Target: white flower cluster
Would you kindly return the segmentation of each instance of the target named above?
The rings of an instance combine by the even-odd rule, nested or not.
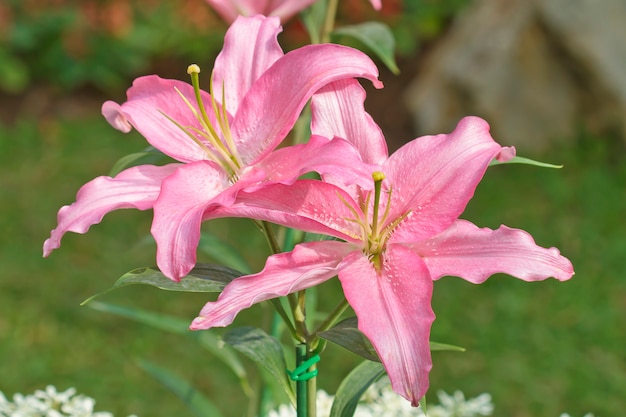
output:
[[[562,417],[572,417],[567,413],[563,413],[559,416]],[[588,413],[583,416],[584,417],[595,417],[592,413]]]
[[[412,407],[408,401],[401,397],[392,390],[388,380],[383,379],[370,387],[364,394],[356,409],[354,417],[422,417],[426,416],[421,408]],[[491,416],[494,408],[489,394],[482,394],[477,397],[466,400],[463,394],[459,390],[450,396],[441,390],[438,394],[440,404],[427,407],[428,417],[468,417]],[[319,416],[324,417],[329,416],[333,401],[333,397],[321,390],[317,394],[317,411]],[[295,409],[287,405],[281,405],[278,409],[269,413],[267,417],[296,417]]]
[[[48,385],[45,390],[38,390],[33,394],[24,396],[18,393],[13,396],[13,402],[9,401],[0,390],[0,417],[114,417],[112,413],[106,412],[94,412],[95,400],[82,394],[76,395],[76,391],[73,387],[59,393],[54,386]]]

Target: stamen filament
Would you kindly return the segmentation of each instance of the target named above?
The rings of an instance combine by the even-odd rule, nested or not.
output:
[[[198,118],[198,113],[194,107],[184,95],[175,87],[176,91],[205,130],[204,132],[194,127],[184,127],[166,115],[169,120],[173,122],[187,134],[209,155],[212,160],[219,163],[234,174],[238,171],[239,167],[236,163],[233,166],[231,156],[218,138],[217,134],[208,120],[206,121],[199,117]],[[216,155],[203,143],[197,139],[194,135],[190,133],[190,129],[194,131],[205,138],[213,147],[218,154]],[[226,161],[226,167],[221,163]]]
[[[193,87],[196,100],[202,116],[201,118],[196,116],[208,133],[206,136],[216,149],[223,155],[225,159],[230,161],[227,165],[234,167],[233,171],[236,172],[241,168],[242,164],[237,152],[237,150],[231,135],[225,103],[225,93],[222,85],[222,103],[221,105],[215,100],[213,90],[212,75],[209,84],[209,89],[213,111],[218,124],[221,130],[225,143],[220,138],[209,118],[202,100],[199,79],[200,68],[197,65],[193,64],[188,67],[188,73],[191,77]]]
[[[217,155],[214,155],[213,151],[209,148],[186,128],[165,113],[161,112],[161,114],[180,129],[188,136],[204,151],[209,155],[212,160],[217,160]]]
[[[232,159],[233,157],[236,164],[241,165],[238,153],[233,138],[231,134],[226,105],[226,99],[224,86],[222,82],[222,107],[222,121],[219,123],[223,133],[223,135],[227,145],[231,151]],[[212,98],[214,94],[211,92]],[[211,83],[212,86],[212,80]]]

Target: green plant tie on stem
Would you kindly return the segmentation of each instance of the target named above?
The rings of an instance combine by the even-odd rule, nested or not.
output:
[[[314,377],[318,374],[317,368],[310,372],[306,372],[310,367],[320,361],[320,358],[318,354],[315,355],[304,361],[298,365],[294,371],[288,372],[290,379],[297,382],[302,381],[306,381]]]
[[[308,381],[316,377],[318,373],[317,369],[310,371],[308,370],[321,360],[320,359],[319,355],[315,354],[307,359],[307,345],[302,343],[297,345],[295,350],[296,356],[296,368],[292,371],[287,371],[290,379],[296,382],[296,407],[297,417],[308,417],[309,413],[308,394]],[[312,410],[312,415],[315,415],[315,409]]]

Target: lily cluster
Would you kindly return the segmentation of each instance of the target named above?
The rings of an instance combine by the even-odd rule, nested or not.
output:
[[[346,299],[358,318],[358,328],[372,343],[389,376],[394,390],[416,406],[428,389],[428,375],[432,365],[429,344],[430,327],[435,317],[431,305],[433,282],[445,275],[457,276],[477,284],[497,273],[505,273],[529,282],[553,277],[565,281],[573,275],[573,265],[554,248],[539,247],[527,232],[502,226],[495,230],[480,228],[460,217],[492,160],[505,161],[515,156],[515,149],[500,146],[490,135],[488,123],[478,117],[463,118],[453,132],[413,139],[390,156],[381,130],[364,109],[365,92],[356,78],[366,78],[379,89],[378,70],[368,56],[354,49],[333,44],[309,45],[284,54],[276,38],[281,30],[279,17],[238,17],[226,33],[223,49],[216,60],[207,92],[200,90],[199,67],[189,66],[192,84],[150,76],[135,79],[124,103],[105,102],[101,111],[112,126],[124,132],[136,129],[156,148],[176,161],[162,166],[142,165],[129,168],[112,177],[99,177],[81,187],[74,203],[59,210],[58,225],[44,245],[45,256],[58,247],[65,232],[84,233],[107,213],[120,208],[152,209],[154,214],[151,231],[157,244],[156,262],[163,274],[178,282],[194,267],[202,222],[221,217],[246,217],[328,236],[334,239],[300,243],[293,250],[269,256],[262,272],[237,278],[227,285],[217,301],[207,303],[190,326],[193,331],[229,325],[240,311],[256,303],[298,292],[338,276]],[[306,143],[279,148],[309,100],[311,104],[311,137]],[[320,180],[301,179],[303,173],[318,172]]]

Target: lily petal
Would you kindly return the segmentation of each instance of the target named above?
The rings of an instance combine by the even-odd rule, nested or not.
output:
[[[374,9],[379,10],[382,8],[382,0],[370,0],[370,2],[374,8]]]
[[[130,168],[123,171],[113,178],[105,176],[95,178],[81,187],[77,194],[75,202],[68,206],[64,206],[59,210],[57,218],[58,225],[51,233],[50,238],[45,241],[43,248],[44,256],[48,256],[52,250],[59,248],[62,236],[67,232],[86,233],[92,225],[100,223],[105,214],[121,208],[135,208],[141,210],[146,210],[152,207],[159,194],[162,182],[180,166],[176,163],[163,166],[142,165]]]
[[[126,134],[132,130],[132,126],[129,122],[124,113],[121,106],[117,103],[112,101],[107,101],[103,103],[101,110],[102,115],[104,116],[108,123],[116,129],[121,131]]]
[[[380,128],[365,110],[364,105],[366,93],[360,83],[352,78],[334,82],[322,88],[312,97],[311,106],[312,111],[311,130],[313,134],[317,134],[329,138],[335,136],[343,138],[354,144],[359,151],[364,161],[373,164],[381,164],[388,158],[388,151],[386,141]]]
[[[318,0],[279,0],[278,2],[275,0],[271,3],[281,3],[272,7],[275,8],[271,11],[270,15],[275,16],[281,16],[281,21],[285,21],[300,11],[308,7],[312,4]]]
[[[221,88],[225,88],[226,108],[231,114],[235,114],[243,98],[256,80],[272,65],[285,54],[278,43],[277,36],[282,30],[279,18],[266,18],[261,15],[249,18],[239,17],[231,26],[225,36],[223,49],[216,59],[213,71],[213,86],[217,100],[221,100]]]
[[[222,0],[206,0],[222,17],[226,22],[232,22],[238,15],[247,16],[252,16],[257,14],[261,14],[267,16],[278,16],[284,22],[299,11],[307,7],[317,0]]]
[[[460,121],[452,133],[418,138],[405,145],[392,154],[383,166],[383,171],[387,176],[389,183],[393,184],[392,195],[392,205],[389,217],[390,221],[408,213],[410,213],[390,238],[390,242],[414,242],[428,238],[448,228],[464,210],[488,167],[491,160],[498,155],[502,148],[490,137],[488,124],[482,119],[475,117],[466,117]]]
[[[451,227],[429,240],[410,245],[424,260],[434,279],[447,275],[457,276],[473,283],[482,283],[490,276],[496,273],[505,273],[526,281],[537,281],[552,277],[562,281],[571,278],[574,273],[572,263],[560,254],[559,250],[553,247],[548,249],[536,245],[532,237],[525,231],[502,226],[496,230],[478,227],[468,221],[458,220]]]
[[[377,167],[363,162],[357,149],[349,142],[340,138],[329,140],[320,136],[313,135],[307,143],[277,149],[254,166],[253,171],[263,171],[263,175],[267,180],[260,186],[264,186],[268,182],[291,184],[301,175],[311,172],[316,172],[324,176],[330,174],[340,183],[365,187],[370,186],[372,182],[371,174]],[[246,191],[254,191],[248,187]]]
[[[151,230],[157,244],[157,264],[162,272],[171,279],[178,281],[192,269],[196,262],[196,252],[200,236],[200,227],[204,213],[212,204],[231,203],[234,199],[235,187],[229,187],[229,179],[220,167],[210,161],[200,161],[181,166],[175,173],[163,181],[160,194],[154,205],[154,217]]]
[[[435,317],[431,307],[433,283],[427,267],[417,254],[400,245],[389,245],[384,255],[385,259],[381,270],[377,271],[366,255],[360,252],[351,252],[340,267],[339,277],[347,300],[357,315],[359,328],[373,344],[389,376],[394,390],[416,406],[428,389],[428,375],[432,365],[429,343],[430,329]]]
[[[168,117],[185,127],[190,126],[202,130],[202,127],[182,98],[177,90],[197,109],[195,96],[191,85],[182,81],[165,79],[152,75],[137,78],[127,93],[128,100],[119,107],[120,115],[114,118],[110,115],[114,108],[111,103],[103,107],[103,113],[109,122],[116,128],[124,127],[123,121],[127,121],[141,133],[151,145],[173,158],[182,162],[190,162],[207,159],[207,155],[197,141],[203,142],[199,136],[196,142],[171,121]],[[211,108],[205,108],[211,122],[215,125],[214,115]],[[203,103],[211,103],[210,94],[202,92]],[[211,148],[207,142],[203,145]]]
[[[318,90],[327,84],[341,79],[359,77],[371,80],[377,88],[383,85],[377,80],[378,69],[371,59],[360,51],[347,47],[331,44],[308,45],[289,52],[268,69],[254,84],[240,105],[231,128],[239,151],[245,164],[249,165],[257,162],[275,149],[291,129],[309,98]]]
[[[192,330],[206,329],[218,326],[222,327],[229,325],[240,311],[260,302],[299,291],[319,284],[331,278],[337,274],[337,266],[345,255],[354,249],[350,245],[335,241],[306,242],[296,246],[293,251],[274,255],[269,257],[263,270],[257,274],[240,277],[235,279],[226,286],[216,302],[210,302],[205,305],[197,318],[189,325]]]
[[[316,180],[300,180],[291,185],[275,184],[266,186],[253,192],[240,191],[237,195],[235,202],[227,207],[218,207],[205,214],[205,219],[221,217],[246,217],[268,221],[308,232],[325,234],[354,243],[360,243],[363,237],[361,228],[351,220],[356,215],[363,216],[358,207],[347,193],[335,186]]]

